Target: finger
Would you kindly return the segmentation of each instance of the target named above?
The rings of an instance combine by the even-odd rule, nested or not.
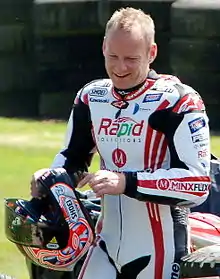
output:
[[[39,195],[38,191],[31,189],[30,194],[32,197],[37,198]]]
[[[99,188],[96,193],[95,193],[97,198],[101,198],[106,194],[108,194],[107,190],[104,186],[103,188]]]
[[[31,185],[30,190],[30,192],[31,196],[36,198],[37,196],[38,198],[39,193],[37,187],[36,188],[36,183],[34,179],[34,177],[32,177],[30,184]]]
[[[96,184],[91,186],[92,190],[96,193],[102,189],[105,188],[105,185],[102,183],[98,184]]]
[[[88,175],[91,173],[85,172],[76,172],[76,174],[78,181],[80,181]]]
[[[86,174],[82,180],[81,179],[77,185],[77,188],[82,188],[83,187],[90,182],[90,181],[94,176],[94,174]]]
[[[89,172],[84,172],[78,177],[80,177],[80,181],[81,180],[86,177],[86,176],[90,174]]]
[[[36,181],[38,179],[45,173],[50,169],[48,168],[43,168],[38,170],[33,174],[33,178],[31,179],[34,179]]]
[[[91,188],[93,189],[93,190],[96,195],[96,197],[101,197],[105,194],[107,194],[107,190],[108,190],[106,186],[106,184],[100,183],[101,184],[97,184]]]
[[[95,177],[92,178],[89,182],[90,187],[93,188],[94,186],[104,184],[102,185],[106,184],[107,180],[107,178],[100,178],[100,179],[95,176]]]

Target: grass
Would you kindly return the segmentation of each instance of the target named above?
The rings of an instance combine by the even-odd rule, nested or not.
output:
[[[28,279],[28,274],[25,265],[23,256],[18,251],[15,245],[6,240],[4,229],[4,212],[3,201],[5,197],[14,197],[29,198],[29,182],[32,174],[38,169],[50,166],[51,163],[55,155],[62,145],[65,133],[66,123],[50,121],[41,122],[12,119],[0,118],[0,129],[2,132],[0,136],[0,154],[2,154],[0,164],[0,175],[1,179],[0,194],[0,245],[1,249],[0,258],[0,273],[5,273],[14,276],[18,279]],[[93,168],[97,168],[98,164],[98,160],[96,156],[93,164]]]
[[[1,249],[0,258],[0,273],[5,273],[14,276],[18,279],[28,279],[28,275],[23,258],[14,245],[7,240],[4,233],[4,214],[3,199],[6,197],[16,197],[29,198],[29,182],[32,174],[38,169],[50,166],[55,154],[61,148],[65,133],[66,123],[62,122],[48,121],[36,122],[38,121],[29,121],[13,119],[0,118],[0,130],[2,131],[0,137],[0,152],[1,156],[0,167],[0,176],[1,180],[0,193],[0,245]],[[211,141],[212,151],[215,155],[220,157],[220,136],[213,136]],[[95,157],[90,170],[94,170],[98,168],[98,157]]]

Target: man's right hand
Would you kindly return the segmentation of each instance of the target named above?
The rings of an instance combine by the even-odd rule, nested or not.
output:
[[[32,197],[41,199],[43,197],[40,194],[39,188],[38,190],[38,185],[37,181],[39,178],[40,177],[50,169],[48,168],[44,168],[35,172],[32,177],[30,183],[31,187],[30,188],[30,193]],[[89,175],[88,174],[87,172],[77,171],[79,172],[75,172],[72,178],[72,179],[76,180],[74,182],[75,187],[85,176]]]

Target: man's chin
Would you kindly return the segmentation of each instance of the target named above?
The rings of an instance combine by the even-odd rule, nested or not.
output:
[[[132,87],[128,85],[114,84],[113,82],[114,87],[115,87],[122,90],[126,90]]]
[[[124,90],[132,87],[131,83],[130,82],[122,81],[123,80],[119,81],[117,80],[119,79],[115,80],[117,79],[112,79],[113,84],[116,88]]]

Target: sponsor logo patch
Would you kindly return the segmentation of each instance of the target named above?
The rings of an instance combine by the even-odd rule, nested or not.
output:
[[[112,154],[112,159],[115,165],[120,168],[124,166],[125,165],[127,161],[127,157],[125,152],[121,149],[115,149]]]
[[[205,124],[205,119],[202,117],[198,117],[200,118],[197,118],[193,120],[188,123],[190,130],[192,134],[198,131],[204,127],[205,127],[206,123]]]
[[[194,144],[195,149],[199,149],[203,148],[208,147],[208,142],[203,142],[205,143],[198,143]]]
[[[207,149],[202,150],[198,151],[198,158],[203,158],[208,156],[209,154],[209,150]]]
[[[207,141],[208,139],[207,135],[203,134],[196,134],[198,135],[193,135],[192,138],[192,142],[195,143],[202,142],[203,141]]]
[[[190,192],[203,192],[209,190],[210,185],[208,183],[202,182],[201,183],[176,181],[177,180],[163,179],[159,179],[156,185],[158,189],[163,190],[167,190],[185,192],[185,191]]]
[[[65,203],[65,207],[66,207],[68,214],[69,212],[68,216],[71,218],[72,222],[76,223],[77,222],[79,217],[78,215],[78,211],[75,205],[73,200],[70,198],[68,199],[66,199]]]
[[[143,100],[143,103],[150,102],[155,102],[160,100],[163,94],[164,93],[158,93],[156,94],[146,94]]]
[[[135,114],[139,111],[140,107],[139,104],[135,103],[134,107],[133,114]]]
[[[101,97],[105,96],[108,92],[109,91],[105,88],[99,87],[95,88],[92,88],[89,92],[89,94],[90,96]]]
[[[137,113],[139,111],[151,111],[151,109],[150,108],[140,107],[141,106],[137,103],[134,104],[133,115]]]
[[[91,97],[90,98],[90,102],[94,102],[103,103],[109,103],[109,99],[104,99],[100,98],[102,99]]]
[[[120,109],[126,109],[128,107],[129,103],[127,101],[121,100],[119,101],[114,101],[110,104],[113,106]]]
[[[144,120],[139,121],[141,122],[136,122],[136,121],[128,117],[123,117],[125,118],[118,118],[117,120],[106,118],[102,118],[101,121],[98,131],[98,135],[103,134],[101,135],[111,136],[115,136],[119,137],[126,136],[132,136],[134,137],[141,136],[144,125]]]

